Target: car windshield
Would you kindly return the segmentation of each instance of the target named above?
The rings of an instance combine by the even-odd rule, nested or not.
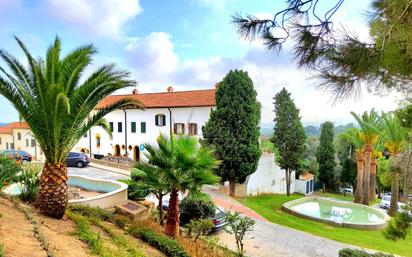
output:
[[[385,201],[390,201],[391,197],[390,199],[390,196],[385,196],[381,199]]]

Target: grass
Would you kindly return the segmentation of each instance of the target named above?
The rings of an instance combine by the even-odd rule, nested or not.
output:
[[[412,256],[412,235],[410,234],[407,239],[394,242],[387,240],[383,237],[382,231],[378,230],[372,231],[354,229],[337,227],[326,224],[297,217],[280,210],[283,203],[303,197],[304,196],[295,194],[290,196],[280,195],[264,195],[249,197],[246,200],[246,205],[271,222],[289,227],[323,237],[350,244],[362,247],[391,253],[404,256]]]
[[[4,255],[3,246],[0,242],[0,257],[3,257]]]

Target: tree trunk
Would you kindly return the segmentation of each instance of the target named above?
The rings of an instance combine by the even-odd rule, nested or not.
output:
[[[167,212],[167,218],[166,222],[165,233],[170,236],[175,237],[178,235],[179,231],[180,213],[179,213],[178,192],[177,190],[172,190],[170,194],[169,206]]]
[[[42,173],[41,177],[39,190],[36,201],[36,205],[40,210],[42,212],[48,216],[59,219],[63,217],[64,215],[68,200],[67,183],[67,168],[65,163],[55,164],[49,163],[45,163]]]
[[[286,175],[285,173],[286,179],[286,186],[287,196],[290,196],[290,179],[291,173],[289,169],[286,169]]]
[[[362,204],[367,205],[369,205],[370,184],[370,176],[372,151],[373,149],[371,144],[366,144],[364,150],[365,159],[365,163],[364,168],[365,166],[364,174],[363,179],[364,177],[363,184],[363,190]]]
[[[159,217],[160,225],[162,226],[164,225],[163,216],[163,210],[162,203],[163,195],[162,193],[158,195],[158,207]]]
[[[371,161],[370,178],[370,189],[369,200],[371,201],[375,201],[376,199],[376,172],[377,168],[376,163],[376,159],[374,159]]]
[[[236,184],[236,180],[229,180],[229,195],[233,197],[235,196]]]
[[[356,184],[355,197],[354,202],[357,203],[361,203],[362,199],[363,180],[364,161],[363,156],[361,153],[357,155],[357,173]]]
[[[388,214],[392,217],[393,217],[397,214],[398,208],[398,203],[399,185],[399,174],[395,172],[392,177],[391,182],[391,199],[390,206]]]
[[[409,184],[409,177],[411,172],[409,170],[410,164],[412,160],[412,150],[409,150],[409,154],[408,152],[407,155],[409,157],[404,157],[406,158],[405,165],[403,180],[403,194],[402,201],[405,203],[409,202],[408,201],[408,190],[410,185]]]

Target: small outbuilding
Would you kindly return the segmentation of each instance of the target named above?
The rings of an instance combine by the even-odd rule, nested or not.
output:
[[[298,178],[295,182],[295,190],[296,192],[304,195],[308,195],[313,193],[314,189],[314,175],[308,172],[307,173],[299,175],[299,180]]]

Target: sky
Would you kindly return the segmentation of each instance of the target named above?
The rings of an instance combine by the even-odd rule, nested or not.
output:
[[[85,73],[87,75],[102,64],[115,63],[119,68],[129,70],[133,79],[137,80],[139,92],[163,92],[171,85],[175,91],[212,88],[232,69],[245,69],[252,79],[262,106],[262,124],[267,124],[273,121],[273,96],[284,87],[291,93],[305,124],[319,124],[328,120],[340,125],[353,121],[350,111],[359,113],[374,107],[378,110],[389,111],[396,108],[401,97],[395,93],[390,93],[383,96],[372,95],[364,89],[360,98],[334,103],[331,96],[316,87],[317,82],[308,71],[297,69],[287,44],[281,53],[270,52],[258,41],[251,42],[241,39],[231,21],[231,16],[237,13],[254,15],[258,17],[269,17],[284,6],[285,1],[277,0],[129,0],[73,0],[69,1],[53,0],[32,1],[14,0],[0,0],[0,48],[8,51],[24,62],[24,58],[13,37],[16,36],[23,40],[33,55],[42,57],[57,34],[62,40],[62,48],[63,54],[80,46],[92,43],[99,49],[93,63]],[[368,41],[367,11],[370,2],[366,0],[346,0],[334,18],[334,26],[338,26],[358,35],[361,39]],[[0,96],[0,123],[14,121],[19,118],[13,107],[4,97]],[[132,89],[124,89],[121,93],[130,93]]]

